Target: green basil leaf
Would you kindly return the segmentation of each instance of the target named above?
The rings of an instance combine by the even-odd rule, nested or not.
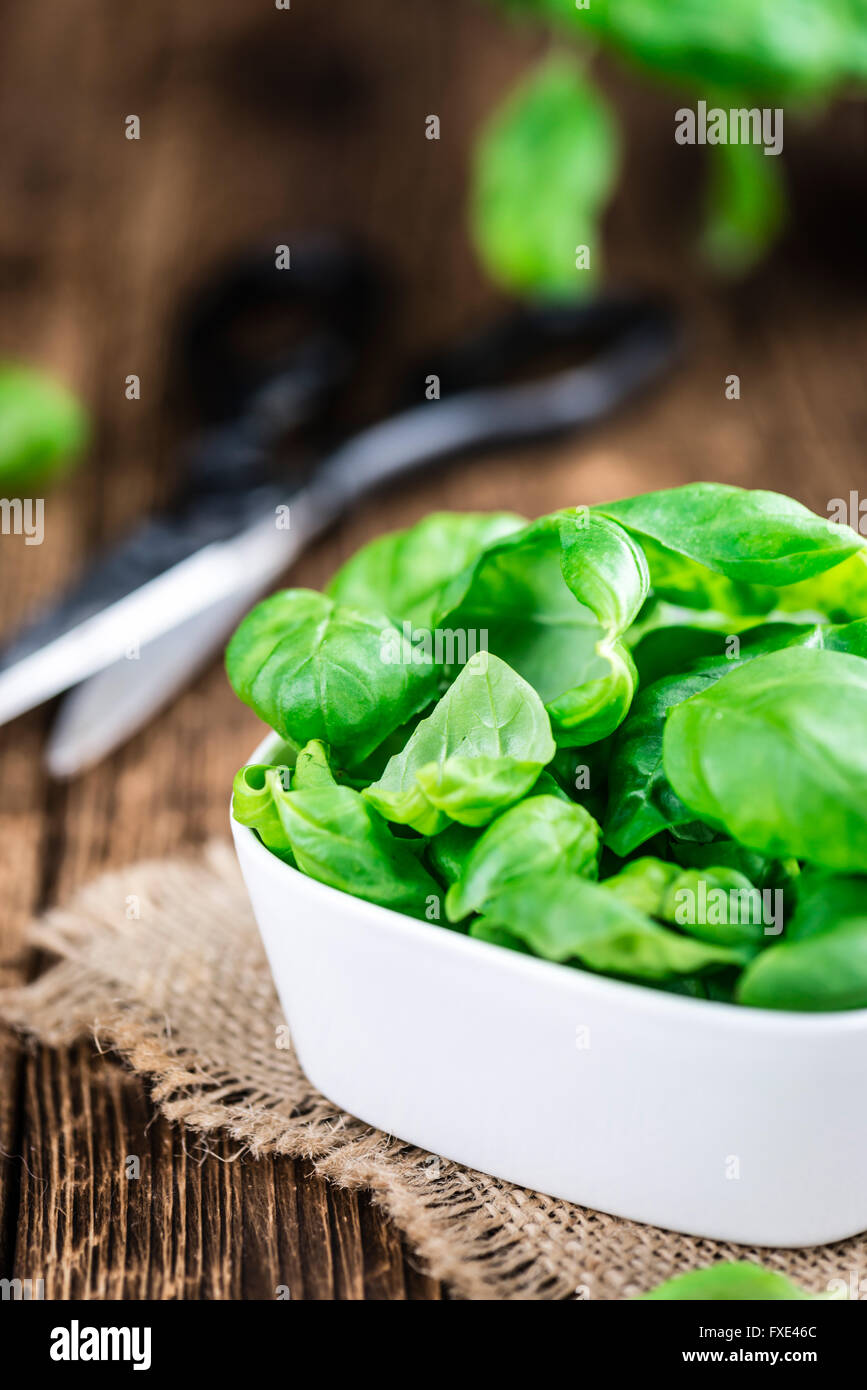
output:
[[[842,624],[854,619],[867,617],[867,552],[860,550],[841,563],[822,573],[778,590],[776,596],[776,608],[791,613],[825,615],[836,623]]]
[[[255,830],[266,847],[287,862],[294,862],[290,842],[279,816],[274,799],[274,786],[289,788],[292,773],[288,766],[246,765],[236,773],[233,786],[232,815],[237,822]]]
[[[741,964],[741,954],[728,948],[691,939],[657,923],[597,883],[560,869],[543,875],[523,877],[494,896],[483,918],[489,925],[502,927],[540,956],[553,961],[577,961],[593,970],[632,978],[661,980],[682,974],[690,975],[706,968],[718,968]]]
[[[486,548],[446,591],[436,625],[487,633],[488,647],[529,681],[547,706],[557,741],[568,746],[592,743],[614,730],[628,711],[637,679],[633,663],[620,637],[633,622],[648,593],[648,572],[642,551],[620,526],[585,510],[565,510],[543,518]]]
[[[718,631],[737,632],[758,622],[776,606],[779,590],[774,587],[731,579],[645,535],[639,538],[651,573],[652,599],[657,606],[663,623],[672,609],[674,615],[668,620],[676,627],[690,621]],[[649,622],[641,615],[639,629],[661,626],[660,620],[654,621],[651,613]]]
[[[693,662],[684,672],[668,676],[639,692],[628,717],[616,734],[609,772],[609,803],[604,829],[606,843],[619,855],[626,856],[663,829],[684,833],[684,827],[694,827],[696,816],[672,787],[663,764],[663,734],[671,709],[717,683],[737,668],[767,653],[790,647],[828,648],[862,654],[867,643],[867,623],[859,621],[845,626],[798,625],[793,623],[772,623],[761,625],[742,635],[739,649],[729,657],[710,657]]]
[[[602,262],[598,223],[613,188],[619,161],[617,136],[610,111],[576,64],[560,56],[547,62],[519,87],[485,130],[474,152],[472,230],[479,254],[492,277],[512,289],[560,297],[583,297],[595,282]],[[578,269],[577,247],[589,247],[589,262]]]
[[[677,570],[677,556],[739,583],[763,586],[786,586],[827,571],[865,548],[865,540],[848,527],[821,518],[793,499],[777,493],[703,482],[604,504],[594,510],[615,520],[647,546],[651,583],[657,589],[655,574],[657,552],[651,543],[663,548],[667,575]],[[700,606],[720,607],[718,602]]]
[[[669,885],[660,907],[659,916],[689,935],[701,940],[741,950],[743,961],[747,960],[759,949],[770,944],[783,928],[782,912],[777,917],[777,901],[770,900],[738,870],[719,865],[703,869],[681,870]]]
[[[493,897],[515,880],[560,866],[580,875],[595,878],[598,872],[600,830],[596,822],[584,808],[554,796],[534,795],[507,810],[490,824],[470,852],[459,881],[450,888],[446,900],[446,911],[450,921],[458,921],[474,912],[483,912]]]
[[[663,743],[664,771],[676,795],[700,818],[721,829],[751,849],[770,856],[795,856],[843,872],[867,867],[867,665],[862,658],[835,651],[788,649],[757,657],[669,712]]]
[[[337,780],[332,773],[324,745],[318,740],[311,740],[297,755],[291,786],[293,790],[308,790],[337,785]]]
[[[528,795],[535,797],[540,796],[553,796],[568,805],[574,804],[574,799],[568,795],[557,779],[547,769],[542,771]]]
[[[723,865],[688,870],[653,857],[643,857],[630,862],[600,885],[637,909],[701,940],[740,950],[744,963],[766,942],[765,902],[758,888],[739,871]]]
[[[782,941],[763,952],[747,967],[736,986],[736,1002],[747,1006],[798,1011],[837,1011],[867,1007],[867,914],[860,918],[846,917],[826,932],[798,941]]]
[[[353,763],[350,769],[341,766],[337,779],[342,784],[350,785],[357,790],[363,790],[381,776],[390,758],[402,750],[421,718],[431,710],[439,690],[433,692],[432,700],[407,722],[392,730],[378,747],[365,759]]]
[[[762,954],[769,958],[764,965],[759,957],[740,978],[735,991],[738,1002],[750,1006],[801,1011],[831,1011],[867,1007],[867,877],[838,876],[811,869],[802,874],[798,887],[796,911],[787,927],[785,938]]]
[[[867,619],[858,619],[841,625],[830,624],[819,628],[819,639],[816,644],[830,650],[844,652],[867,659]]]
[[[731,669],[730,664],[711,657],[708,662],[695,663],[698,669],[688,674],[669,677],[638,693],[628,717],[616,735],[609,771],[609,799],[604,825],[604,841],[617,854],[625,857],[661,831],[694,822],[697,818],[672,789],[663,765],[663,738],[666,719],[670,710],[691,696],[713,684]]]
[[[638,685],[637,671],[628,649],[619,640],[607,641],[603,638],[596,646],[596,657],[608,665],[603,675],[592,677],[588,668],[586,679],[546,705],[558,744],[566,748],[588,744],[605,738],[622,723],[628,713]]]
[[[455,753],[438,762],[432,762],[418,768],[415,775],[417,787],[428,804],[451,819],[469,826],[484,826],[497,811],[526,795],[538,778],[541,763],[511,756],[474,754],[464,755]]]
[[[275,786],[274,793],[278,813],[300,870],[319,881],[366,900],[425,920],[432,903],[441,901],[441,888],[424,868],[407,842],[396,838],[359,793],[345,786],[320,786],[306,790],[285,792]]]
[[[378,537],[350,557],[332,578],[325,592],[337,602],[357,609],[386,613],[395,621],[405,620],[424,628],[431,628],[446,587],[487,545],[525,526],[525,520],[510,513],[474,513],[436,512],[427,516],[413,526]]]
[[[867,877],[837,875],[808,866],[798,880],[796,910],[787,927],[786,941],[800,941],[832,929],[844,918],[867,918]]]
[[[671,852],[675,862],[685,868],[706,869],[720,867],[734,869],[759,888],[781,888],[790,894],[800,877],[800,867],[796,859],[775,859],[760,855],[741,846],[735,840],[719,837],[708,843],[690,843],[686,841],[672,841]]]
[[[649,916],[660,917],[667,890],[680,873],[679,867],[651,856],[644,856],[628,862],[615,874],[601,882],[600,887]]]
[[[709,657],[720,658],[724,656],[728,637],[726,633],[707,628],[686,625],[655,628],[645,633],[631,650],[639,679],[639,687],[642,691],[659,680],[681,673],[695,662]]]
[[[300,589],[278,592],[255,607],[238,628],[227,647],[226,662],[229,678],[238,696],[277,732],[300,748],[312,739],[322,739],[344,765],[351,767],[364,760],[396,729],[429,703],[438,689],[438,671],[434,665],[416,663],[409,645],[388,617],[346,609],[320,593]]]
[[[518,675],[494,655],[482,651],[467,663],[429,717],[419,723],[402,752],[390,759],[381,778],[363,793],[387,820],[409,825],[427,836],[438,833],[450,819],[475,827],[486,823],[500,810],[527,793],[555,751],[548,718],[536,692]]]
[[[439,878],[449,886],[459,880],[474,846],[483,832],[479,830],[456,823],[452,823],[428,841],[427,851],[430,864]]]

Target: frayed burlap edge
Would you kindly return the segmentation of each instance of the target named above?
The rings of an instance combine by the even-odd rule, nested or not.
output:
[[[679,1272],[723,1258],[755,1258],[818,1293],[833,1279],[851,1280],[867,1268],[867,1237],[806,1251],[749,1250],[663,1231],[577,1207],[467,1169],[376,1131],[331,1104],[308,1083],[294,1055],[231,846],[214,842],[196,857],[142,863],[103,876],[31,926],[29,941],[59,959],[34,984],[0,993],[0,1018],[47,1044],[61,1046],[88,1032],[102,1049],[112,1049],[147,1080],[154,1099],[166,1117],[203,1136],[220,1130],[236,1141],[240,1155],[285,1154],[311,1160],[320,1173],[338,1185],[369,1189],[406,1236],[424,1268],[464,1299],[625,1299]]]

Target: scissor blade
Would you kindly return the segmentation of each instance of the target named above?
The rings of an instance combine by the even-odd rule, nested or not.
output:
[[[290,562],[311,532],[302,494],[293,498],[291,531],[278,530],[272,510],[229,541],[213,542],[174,566],[0,673],[0,725],[117,661],[126,659],[134,666],[134,658],[147,644],[240,590],[248,590],[255,575],[266,585]]]
[[[68,593],[23,628],[0,651],[0,674],[94,616],[210,544],[233,538],[243,527],[263,514],[269,505],[284,500],[261,487],[230,497],[202,494],[175,513],[150,518],[92,564]]]
[[[249,607],[268,584],[263,576],[252,586],[241,589],[146,645],[135,660],[121,660],[99,672],[71,691],[62,704],[51,734],[45,756],[49,771],[57,778],[68,778],[93,765],[129,739],[181,691],[214,654]]]

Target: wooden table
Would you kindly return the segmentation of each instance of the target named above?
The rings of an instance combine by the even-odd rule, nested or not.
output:
[[[378,247],[400,276],[403,292],[367,361],[362,407],[374,414],[395,363],[473,323],[494,301],[466,242],[463,212],[470,132],[545,41],[470,0],[294,1],[290,11],[234,0],[182,7],[171,0],[84,0],[72,7],[41,0],[7,0],[0,25],[0,355],[39,361],[63,374],[89,400],[99,428],[85,468],[47,498],[45,544],[0,537],[0,605],[8,629],[61,588],[86,558],[171,492],[174,442],[190,423],[178,405],[170,335],[179,296],[239,246],[288,242],[307,227],[346,225]],[[705,281],[688,258],[700,157],[673,145],[670,98],[607,70],[604,81],[627,111],[628,147],[623,187],[606,225],[610,279],[673,290],[684,307],[691,337],[683,368],[660,392],[584,440],[468,463],[365,505],[297,565],[292,581],[316,587],[365,538],[437,508],[504,507],[534,513],[700,477],[787,489],[818,509],[862,483],[867,317],[863,261],[850,219],[864,147],[864,108],[850,103],[816,131],[786,132],[801,231],[751,283],[730,289]],[[138,1081],[84,1043],[65,1051],[23,1050],[4,1038],[0,1079],[0,1276],[44,1278],[46,1297],[271,1298],[280,1283],[302,1298],[441,1298],[441,1286],[423,1275],[382,1213],[363,1197],[333,1191],[292,1160],[232,1161],[231,1144],[215,1143],[208,1155],[154,1113]],[[38,710],[0,732],[3,982],[25,978],[39,967],[20,945],[27,918],[104,869],[225,834],[229,780],[256,740],[254,717],[236,702],[216,661],[171,709],[111,759],[67,786],[48,782],[39,761],[51,710]],[[125,1155],[143,1156],[142,1181],[124,1182]],[[441,115],[442,140],[424,140],[424,116]],[[741,400],[725,400],[724,378],[741,376]],[[141,140],[124,139],[126,115],[140,116]],[[124,379],[141,376],[141,400],[125,399]]]

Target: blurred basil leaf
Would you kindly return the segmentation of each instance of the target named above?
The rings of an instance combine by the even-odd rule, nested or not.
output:
[[[49,482],[83,449],[89,434],[88,414],[70,391],[44,373],[14,364],[0,364],[0,489],[7,493],[23,488],[31,489]]]
[[[612,115],[576,64],[559,56],[547,62],[519,87],[483,133],[475,154],[472,224],[477,250],[493,278],[511,288],[547,296],[579,298],[589,291],[601,267],[599,220],[615,182],[619,163],[618,140]],[[590,252],[588,269],[576,268],[576,247],[587,245]]]
[[[867,76],[867,41],[862,0],[758,0],[727,0],[723,5],[701,0],[593,0],[584,7],[577,7],[574,0],[507,0],[508,7],[544,19],[569,25],[573,34],[584,33],[588,39],[596,38],[625,57],[676,84],[694,89],[735,88],[766,100],[810,101],[822,98],[847,77]]]
[[[744,1261],[740,1262],[720,1262],[703,1269],[689,1271],[668,1280],[650,1291],[638,1296],[642,1300],[669,1301],[796,1301],[840,1297],[840,1294],[810,1294],[800,1289],[781,1273]]]
[[[766,156],[761,145],[743,144],[709,145],[710,175],[701,245],[703,254],[710,264],[724,273],[742,274],[760,260],[775,240],[786,220],[786,197],[778,160]]]

